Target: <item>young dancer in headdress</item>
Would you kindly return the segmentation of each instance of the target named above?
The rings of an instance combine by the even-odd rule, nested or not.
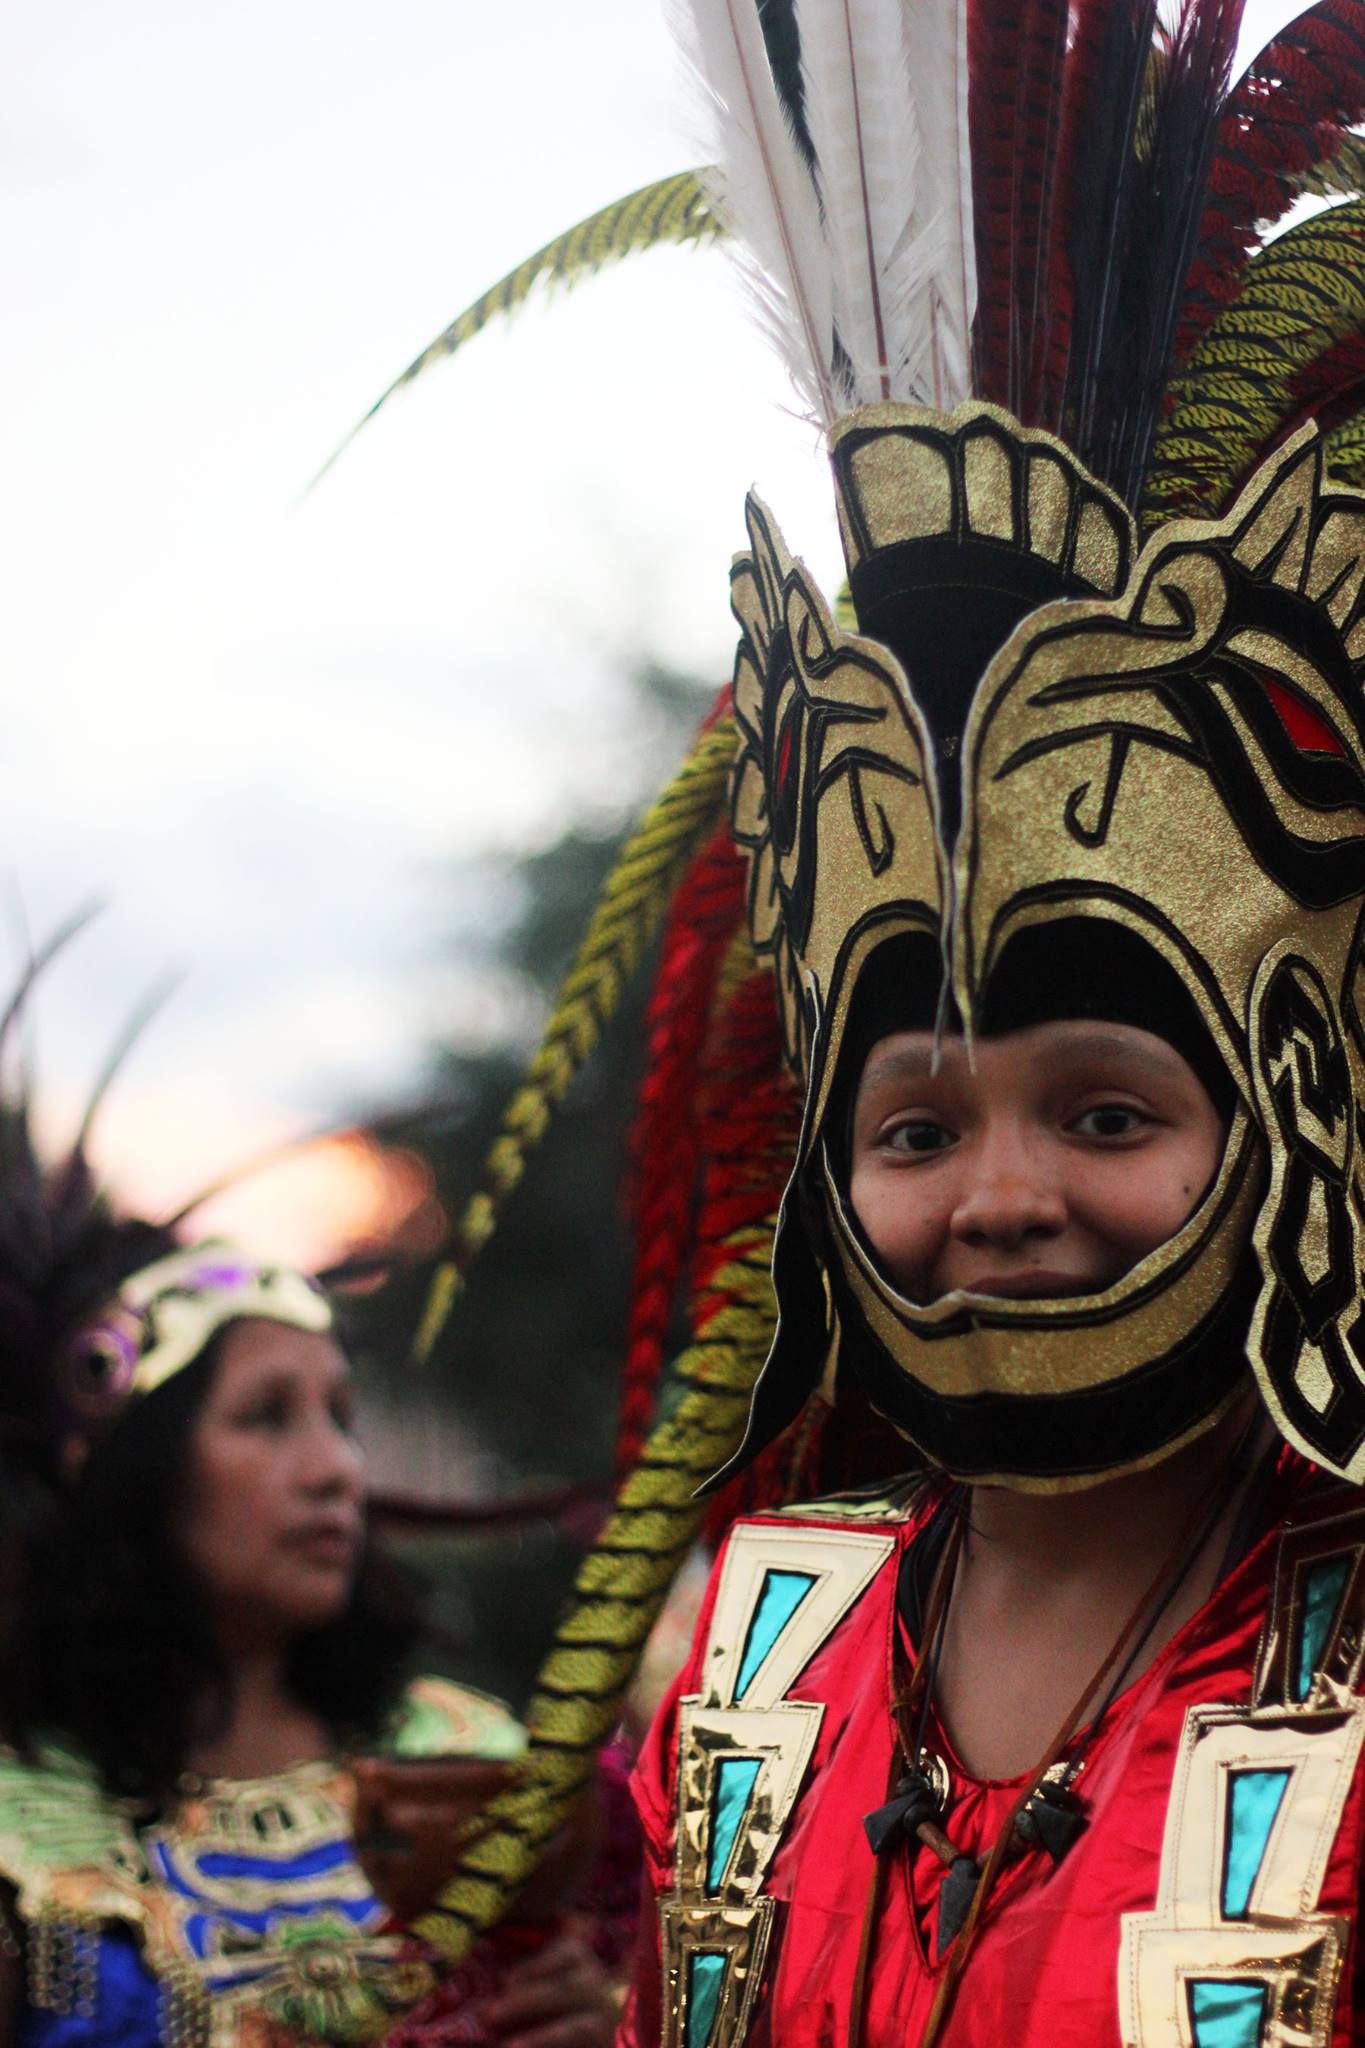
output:
[[[1351,125],[1365,115],[1365,9],[1323,0],[1234,78],[1237,0],[998,5],[992,0],[693,0],[685,27],[716,113],[719,218],[830,449],[849,591],[831,606],[755,498],[731,585],[741,636],[732,696],[629,854],[508,1132],[464,1250],[475,1250],[562,1080],[571,1029],[650,872],[679,884],[665,933],[637,1180],[642,1253],[627,1414],[637,1452],[674,1285],[691,1270],[695,1342],[581,1580],[531,1719],[538,1790],[500,1802],[501,1839],[473,1850],[442,1911],[477,1926],[579,1780],[711,1475],[728,1533],[690,1657],[638,1773],[658,1922],[620,2038],[626,2048],[889,2048],[892,2043],[1089,2048],[1345,2048],[1365,2024],[1357,1978],[1365,1809],[1365,1277],[1365,1022],[1365,201]],[[903,1481],[799,1506],[804,1489],[899,1467]],[[1305,186],[1341,202],[1268,238]],[[707,804],[730,748],[732,840]]]

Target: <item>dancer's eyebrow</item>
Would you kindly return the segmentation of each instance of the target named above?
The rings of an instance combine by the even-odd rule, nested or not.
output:
[[[1148,1043],[1145,1039],[1127,1033],[1078,1023],[1075,1029],[1067,1032],[1063,1040],[1054,1042],[1050,1050],[1055,1057],[1063,1057],[1068,1061],[1087,1058],[1145,1068],[1149,1072],[1170,1075],[1172,1050],[1162,1041]]]
[[[921,1044],[891,1047],[870,1056],[863,1070],[861,1085],[893,1079],[916,1080],[930,1077],[936,1069],[935,1050],[931,1042]],[[941,1059],[936,1063],[941,1067]]]
[[[1145,1070],[1148,1074],[1170,1076],[1172,1050],[1162,1041],[1148,1043],[1145,1037],[1084,1020],[1057,1020],[1070,1028],[1038,1050],[1034,1057],[1048,1063],[1090,1060]],[[955,1058],[952,1052],[946,1058],[927,1036],[921,1041],[874,1050],[864,1068],[859,1088],[896,1081],[912,1082],[932,1078]]]

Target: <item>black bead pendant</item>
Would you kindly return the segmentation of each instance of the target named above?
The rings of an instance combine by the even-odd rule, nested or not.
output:
[[[1074,1794],[1058,1784],[1045,1780],[1036,1790],[1018,1817],[1015,1826],[1018,1837],[1028,1846],[1039,1845],[1046,1851],[1055,1868],[1087,1827],[1089,1821]]]
[[[981,1869],[975,1858],[963,1853],[955,1859],[940,1885],[937,1953],[940,1958],[961,1928],[967,1916],[981,1876]]]
[[[874,1855],[881,1855],[901,1841],[913,1837],[917,1827],[924,1821],[938,1819],[940,1803],[926,1775],[921,1770],[910,1770],[899,1779],[892,1797],[887,1803],[865,1816],[863,1826]]]

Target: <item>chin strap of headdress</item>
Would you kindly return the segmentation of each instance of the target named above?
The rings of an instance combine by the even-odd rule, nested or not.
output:
[[[1343,479],[1365,481],[1365,393],[1361,152],[1348,131],[1365,113],[1365,0],[1324,0],[1284,29],[1230,90],[1227,84],[1242,11],[1236,0],[1188,0],[1177,10],[1044,0],[825,7],[820,0],[693,0],[693,56],[726,125],[724,176],[681,174],[549,244],[462,315],[400,381],[408,381],[546,281],[582,276],[648,242],[729,236],[810,408],[827,428],[852,405],[907,396],[943,408],[974,395],[1065,437],[1080,460],[1154,520],[1179,507],[1220,510],[1256,453],[1310,412],[1324,424],[1329,458]],[[768,1268],[779,1194],[796,1148],[796,1094],[783,1069],[771,978],[753,970],[735,864],[715,828],[735,730],[725,715],[625,852],[428,1308],[427,1349],[550,1114],[615,1004],[623,977],[664,924],[636,1161],[637,1278],[623,1406],[627,1475],[542,1671],[530,1715],[529,1768],[420,1930],[453,1955],[499,1917],[588,1779],[593,1748],[609,1731],[677,1564],[702,1524],[694,1489],[737,1439],[774,1324]],[[799,1425],[745,1479],[778,1499],[811,1435]],[[1269,231],[1303,189],[1349,192],[1348,204],[1271,242]],[[662,1374],[669,1317],[682,1276],[690,1274],[690,1349]],[[856,78],[840,40],[851,21],[863,39]],[[747,1068],[734,1040],[750,1031]]]

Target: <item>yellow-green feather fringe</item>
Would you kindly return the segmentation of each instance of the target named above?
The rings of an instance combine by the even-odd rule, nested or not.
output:
[[[1365,200],[1356,199],[1315,215],[1277,238],[1252,257],[1240,295],[1220,313],[1186,367],[1171,381],[1172,405],[1158,430],[1140,514],[1146,528],[1183,511],[1219,512],[1263,447],[1270,443],[1292,409],[1292,379],[1336,341],[1365,329]]]
[[[485,1160],[482,1179],[453,1235],[454,1250],[434,1274],[414,1349],[417,1362],[427,1361],[453,1306],[466,1270],[493,1233],[503,1205],[520,1180],[529,1154],[543,1136],[574,1075],[589,1056],[660,923],[684,869],[721,814],[736,748],[736,727],[728,717],[710,726],[631,836],[606,883],[526,1077],[505,1109],[499,1133]]]
[[[619,1722],[622,1702],[673,1579],[697,1534],[704,1512],[695,1489],[733,1453],[743,1436],[753,1385],[768,1353],[777,1314],[770,1281],[773,1219],[735,1234],[697,1317],[698,1340],[674,1366],[675,1402],[647,1440],[638,1463],[619,1487],[612,1515],[577,1573],[572,1603],[541,1669],[528,1715],[530,1742],[524,1773],[481,1817],[494,1825],[470,1845],[438,1903],[414,1922],[414,1931],[457,1962],[482,1932],[495,1925],[573,1810],[593,1771],[595,1754]]]
[[[1330,480],[1338,485],[1365,491],[1365,410],[1342,422],[1326,435],[1324,441],[1325,464]]]
[[[1358,195],[1365,192],[1365,137],[1352,131],[1342,136],[1335,154],[1299,176],[1294,182],[1301,192],[1318,196]]]
[[[724,231],[708,199],[699,172],[690,169],[664,178],[609,204],[561,234],[522,261],[455,318],[383,392],[318,472],[319,481],[360,431],[399,389],[410,384],[434,364],[454,354],[493,322],[518,310],[538,287],[567,288],[627,256],[663,244],[699,244],[720,236]]]

